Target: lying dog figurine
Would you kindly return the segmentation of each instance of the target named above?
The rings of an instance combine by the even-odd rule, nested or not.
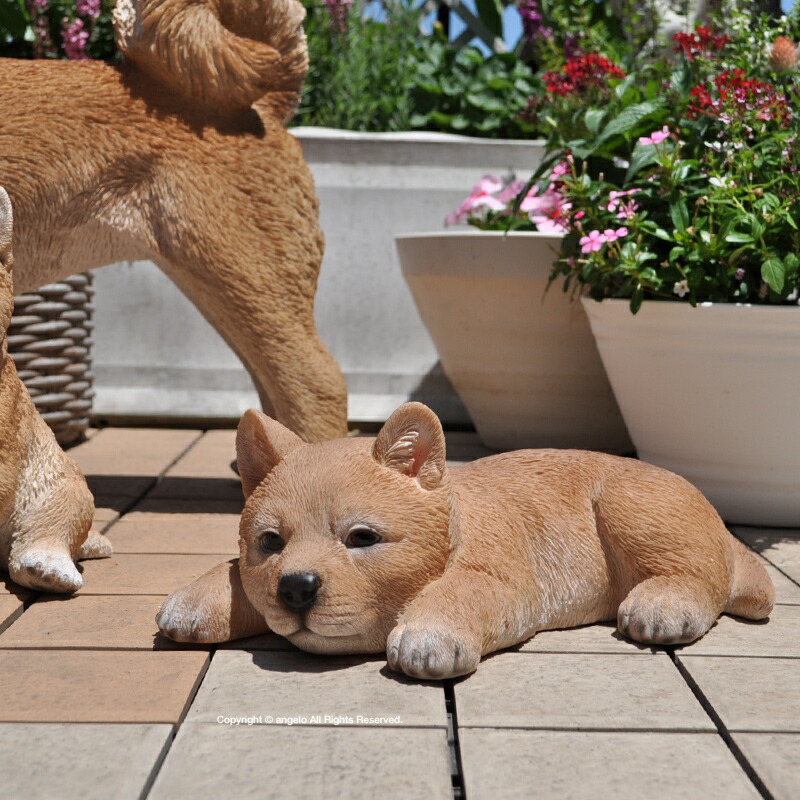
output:
[[[643,462],[586,451],[530,450],[505,453],[447,469],[443,431],[437,417],[424,405],[409,402],[392,415],[375,439],[349,438],[308,446],[278,423],[256,411],[247,411],[238,427],[237,452],[246,501],[240,527],[240,559],[221,565],[166,599],[156,620],[162,632],[180,642],[218,642],[272,630],[302,649],[317,653],[373,653],[386,649],[390,668],[418,678],[444,678],[473,672],[482,655],[522,642],[538,631],[616,619],[621,634],[644,644],[688,643],[705,634],[723,611],[752,619],[766,618],[774,603],[772,580],[751,552],[731,536],[707,500],[681,477]]]
[[[177,284],[233,349],[250,372],[264,409],[309,441],[346,435],[347,392],[340,370],[318,335],[312,312],[323,247],[314,184],[299,143],[283,126],[297,105],[307,70],[307,51],[302,25],[305,11],[297,0],[118,0],[115,11],[118,46],[125,58],[121,64],[79,61],[0,59],[0,98],[3,137],[0,152],[0,179],[12,198],[17,224],[15,290],[28,291],[76,272],[120,261],[153,260]]]
[[[13,309],[12,274],[12,209],[7,193],[0,187],[0,567],[8,571],[13,581],[26,587],[53,592],[73,592],[81,587],[83,579],[73,563],[77,558],[95,558],[109,556],[113,550],[107,539],[90,530],[94,513],[94,500],[76,464],[60,448],[52,432],[37,412],[30,396],[18,377],[14,363],[7,351],[6,333]]]

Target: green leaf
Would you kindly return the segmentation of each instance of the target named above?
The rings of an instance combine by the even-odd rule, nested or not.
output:
[[[635,75],[629,75],[613,89],[615,93],[619,99],[623,98],[627,90],[632,86],[635,79]]]
[[[754,241],[751,235],[735,231],[732,231],[724,237],[724,241],[731,243],[748,244]]]
[[[629,167],[626,173],[625,181],[628,182],[640,171],[644,168],[658,161],[658,153],[655,147],[643,145],[637,143],[634,148]]]
[[[23,39],[28,25],[28,16],[25,7],[24,0],[18,0],[15,2],[5,2],[0,5],[0,36],[15,39]]]
[[[688,93],[692,87],[692,77],[685,54],[681,53],[680,59],[672,73],[670,81],[672,88],[684,95]]]
[[[635,289],[631,297],[630,304],[630,309],[632,314],[636,314],[641,308],[644,297],[644,287],[640,284],[638,284]]]
[[[751,226],[752,236],[755,241],[761,238],[766,230],[766,224],[761,220],[753,216]]]
[[[598,144],[615,135],[625,133],[633,129],[646,119],[661,110],[663,103],[660,99],[655,101],[646,101],[629,107],[625,109],[615,118],[608,123],[598,138]]]
[[[779,294],[782,292],[785,281],[785,270],[783,262],[778,258],[772,258],[768,259],[762,264],[761,271],[761,276],[765,283],[775,292]]]
[[[689,224],[689,213],[685,201],[679,197],[670,204],[670,216],[676,230],[681,233],[685,232]]]
[[[599,129],[601,123],[606,113],[606,109],[589,109],[584,116],[584,123],[591,134],[596,135]]]
[[[499,38],[503,37],[503,22],[502,18],[503,12],[503,6],[500,0],[476,0],[476,8],[480,19],[493,35]]]

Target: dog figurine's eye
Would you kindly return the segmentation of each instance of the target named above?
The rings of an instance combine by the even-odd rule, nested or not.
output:
[[[281,536],[275,531],[268,530],[261,534],[258,539],[258,547],[263,553],[272,554],[279,552],[284,548],[285,542]]]
[[[359,548],[368,547],[378,543],[382,540],[382,537],[374,531],[365,527],[356,527],[350,531],[345,542],[346,546],[352,548]]]

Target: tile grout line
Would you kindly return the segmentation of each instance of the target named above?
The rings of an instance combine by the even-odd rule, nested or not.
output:
[[[713,706],[685,666],[674,651],[670,651],[669,656],[699,703],[716,727],[718,733],[741,768],[764,800],[776,800],[772,794],[737,744]]]
[[[444,680],[443,685],[447,715],[448,735],[448,748],[450,752],[451,764],[451,775],[453,795],[454,800],[467,800],[465,786],[462,757],[460,745],[458,721],[454,683],[454,679]]]

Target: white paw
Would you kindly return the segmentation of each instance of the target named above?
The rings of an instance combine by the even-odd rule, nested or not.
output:
[[[477,668],[480,660],[480,648],[470,644],[453,631],[445,628],[434,629],[412,622],[398,624],[389,635],[387,642],[387,659],[390,668],[416,678],[425,679],[443,679],[471,673]]]
[[[99,534],[95,530],[90,530],[87,538],[82,545],[78,554],[78,560],[105,558],[113,555],[113,546],[106,536]]]
[[[17,556],[12,556],[9,565],[9,573],[14,581],[29,588],[56,593],[70,593],[76,591],[82,587],[82,577],[69,555],[58,551],[38,550],[28,550]]]
[[[197,597],[191,586],[173,592],[165,600],[156,616],[156,623],[163,634],[174,641],[190,643],[204,643],[216,641],[211,628],[212,616],[203,599]]]

